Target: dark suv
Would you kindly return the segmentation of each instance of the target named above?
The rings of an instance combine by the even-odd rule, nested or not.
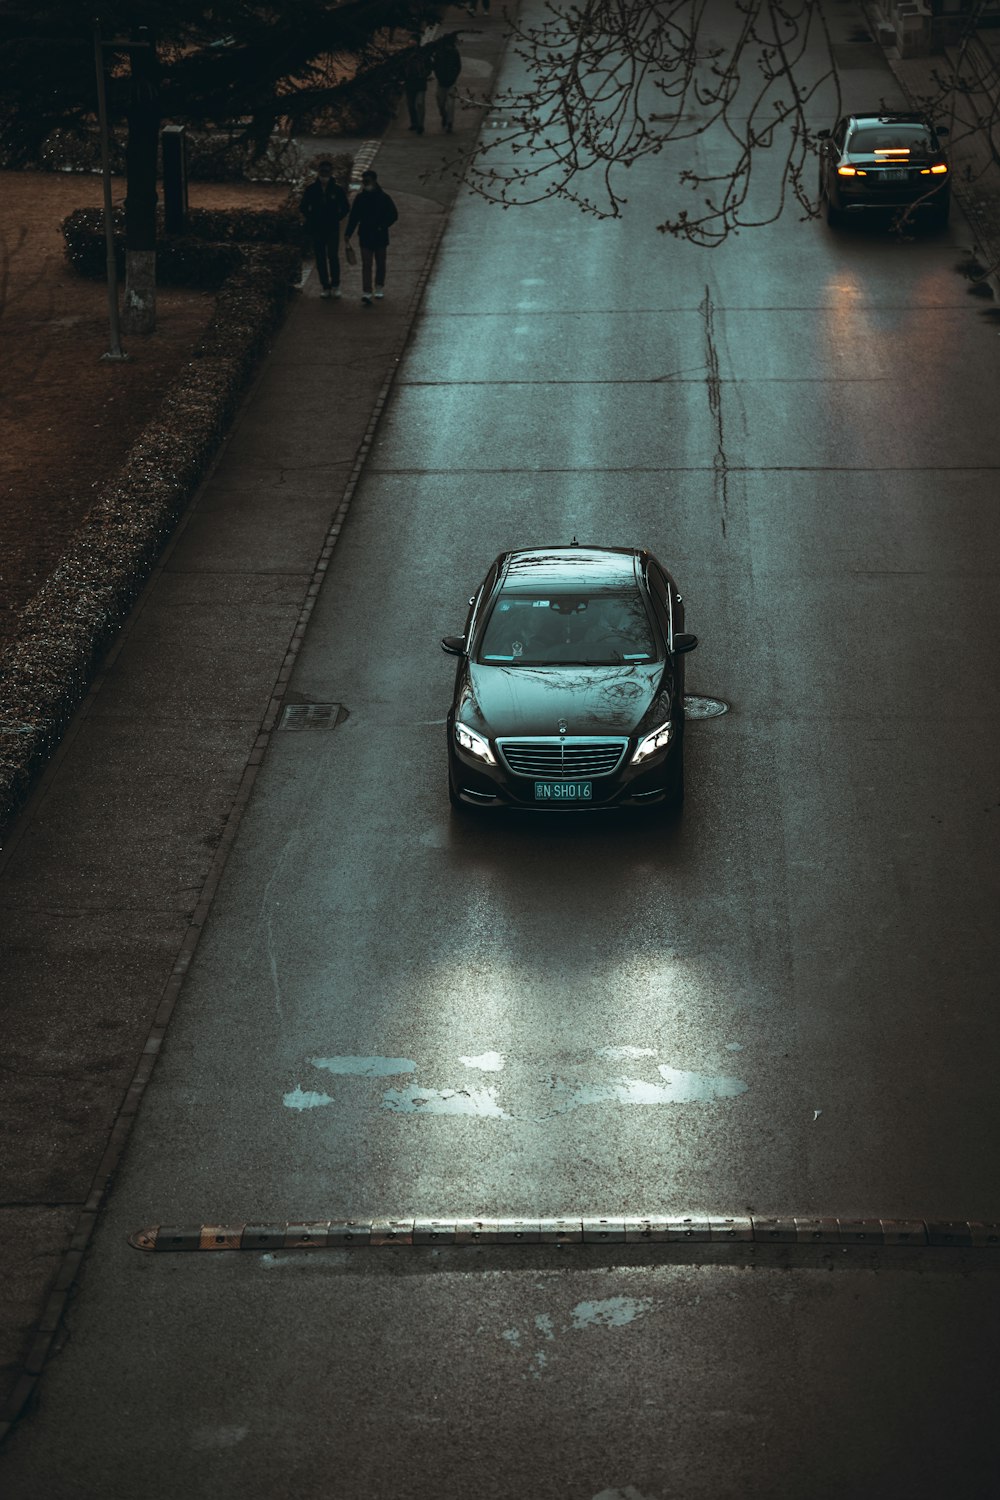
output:
[[[905,218],[920,212],[942,227],[947,223],[950,206],[950,169],[940,138],[948,133],[944,127],[936,129],[926,115],[910,112],[851,114],[840,119],[832,131],[819,131],[819,197],[826,205],[827,223],[837,225],[848,215],[855,216],[874,210],[893,211]]]

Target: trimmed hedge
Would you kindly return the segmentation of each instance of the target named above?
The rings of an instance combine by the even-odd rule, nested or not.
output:
[[[290,204],[277,210],[192,210],[189,214],[189,233],[183,236],[158,235],[156,254],[156,277],[158,285],[216,288],[243,262],[242,246],[250,244],[286,245],[296,255],[302,242],[302,223],[296,208]],[[88,208],[72,212],[62,223],[67,257],[78,274],[98,279],[106,275],[106,244],[102,209]],[[119,208],[113,216],[116,261],[121,278],[125,273],[124,212]]]
[[[200,249],[225,249],[236,261],[219,292],[214,316],[200,343],[165,395],[158,411],[130,451],[123,466],[88,513],[56,569],[21,613],[13,639],[0,656],[0,827],[6,826],[26,800],[34,779],[54,749],[88,689],[97,664],[128,615],[161,550],[210,463],[252,371],[282,317],[292,282],[301,279],[301,260],[292,246],[209,247],[202,242]]]
[[[301,174],[302,147],[298,141],[278,132],[272,135],[262,155],[256,157],[252,146],[240,141],[238,133],[222,131],[200,131],[188,128],[187,133],[188,181],[230,181],[295,182]],[[102,165],[99,137],[96,129],[54,130],[39,147],[29,150],[6,138],[0,138],[0,168],[11,170],[31,169],[100,174]],[[121,128],[112,128],[109,141],[111,170],[117,176],[125,175],[127,132]]]

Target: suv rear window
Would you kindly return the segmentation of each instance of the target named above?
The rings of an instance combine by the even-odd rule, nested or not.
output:
[[[848,147],[850,152],[869,154],[884,150],[908,150],[912,153],[925,154],[935,149],[927,128],[919,124],[895,124],[860,128],[850,136]]]

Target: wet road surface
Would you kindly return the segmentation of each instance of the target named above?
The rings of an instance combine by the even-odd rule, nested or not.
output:
[[[470,198],[457,206],[414,338],[297,665],[291,700],[344,705],[337,728],[275,733],[70,1318],[70,1339],[0,1463],[11,1496],[208,1494],[221,1485],[256,1494],[591,1497],[933,1495],[949,1476],[984,1495],[999,1477],[986,1441],[988,1375],[1000,1325],[997,1269],[945,1253],[767,1255],[633,1251],[405,1251],[143,1258],[124,1242],[140,1224],[390,1216],[736,1212],[1000,1218],[996,1081],[997,562],[996,330],[957,273],[963,228],[906,241],[785,219],[708,253],[657,235],[661,167],[636,168],[624,223],[600,225],[557,203],[506,215]],[[686,811],[677,825],[642,819],[455,820],[448,809],[443,736],[452,669],[437,640],[462,628],[467,598],[498,551],[572,538],[652,548],[677,577],[700,648],[688,663],[688,691],[726,700],[727,715],[688,726]]]

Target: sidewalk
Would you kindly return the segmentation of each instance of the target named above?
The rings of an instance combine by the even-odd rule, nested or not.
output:
[[[360,268],[344,267],[344,299],[321,301],[315,275],[309,275],[206,483],[194,500],[35,794],[0,854],[5,1043],[0,1078],[0,1159],[5,1167],[0,1217],[0,1437],[31,1396],[46,1356],[59,1347],[61,1314],[150,1072],[271,731],[281,711],[288,677],[419,304],[457,189],[437,168],[475,137],[483,111],[459,108],[451,140],[439,133],[431,85],[424,137],[407,132],[405,106],[380,143],[374,164],[401,217],[392,234],[385,301],[367,309],[360,303]],[[453,9],[443,27],[463,30],[463,88],[484,92],[503,48],[503,19]],[[315,148],[358,151],[365,142],[315,142]]]

